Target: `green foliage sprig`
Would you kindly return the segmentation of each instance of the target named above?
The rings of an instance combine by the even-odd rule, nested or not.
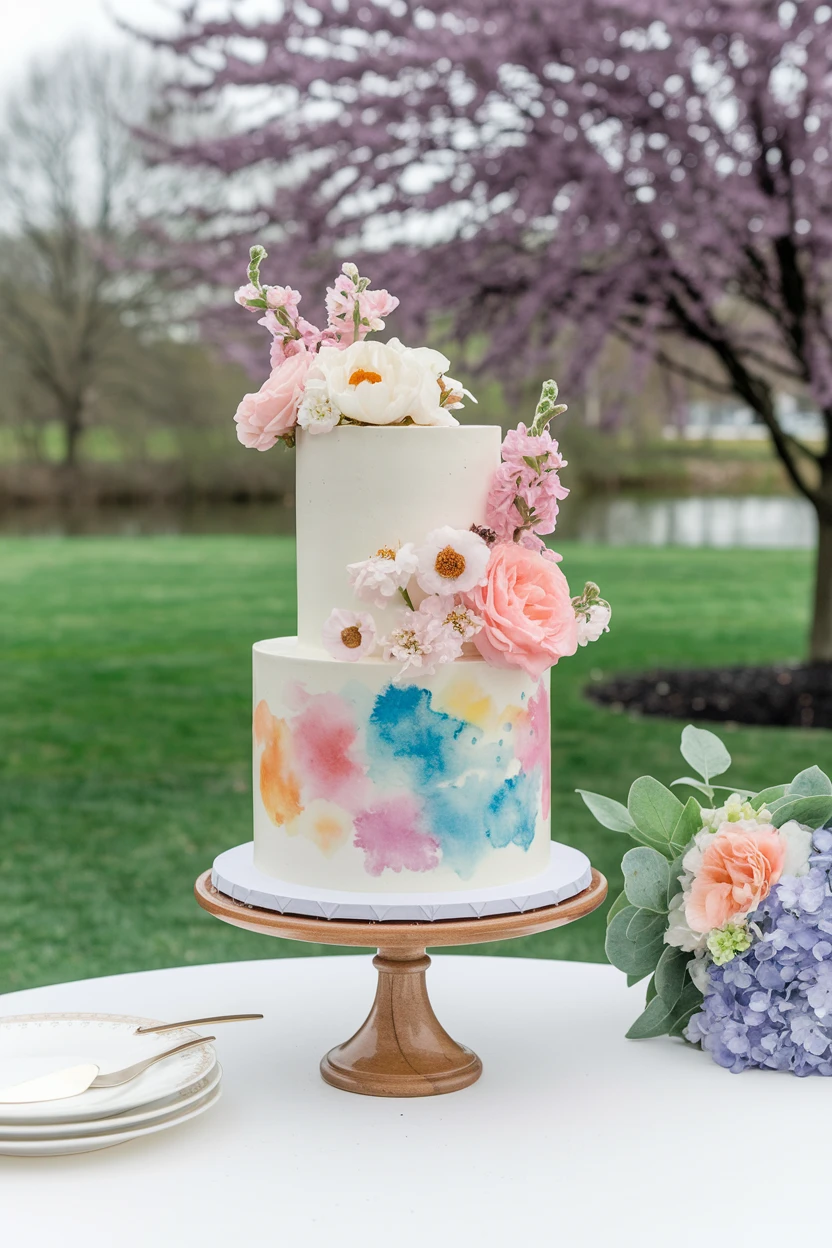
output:
[[[634,780],[626,804],[593,792],[577,790],[596,820],[609,830],[627,835],[638,844],[623,855],[624,888],[608,911],[605,950],[610,963],[626,973],[630,986],[649,976],[645,1009],[629,1030],[628,1038],[683,1034],[691,1015],[701,1007],[702,995],[687,972],[694,955],[664,943],[670,907],[681,892],[682,859],[695,835],[704,827],[701,801],[691,796],[684,805],[672,790],[648,775]],[[699,778],[685,776],[671,782],[673,787],[683,785],[694,788],[712,808],[717,789],[735,793],[757,810],[767,810],[776,829],[792,819],[815,828],[832,821],[832,780],[816,765],[801,772],[788,784],[776,784],[759,792],[712,782],[731,767],[731,756],[723,742],[713,733],[689,725],[682,731],[681,755]]]

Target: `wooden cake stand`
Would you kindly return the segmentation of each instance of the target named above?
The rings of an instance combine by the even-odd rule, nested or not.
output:
[[[325,919],[290,915],[243,904],[218,891],[212,884],[210,869],[196,879],[195,898],[204,909],[231,925],[273,936],[321,944],[359,947],[376,946],[379,952],[372,962],[378,971],[377,993],[370,1014],[354,1036],[325,1055],[319,1067],[325,1082],[346,1091],[375,1096],[425,1096],[457,1091],[477,1081],[483,1066],[476,1054],[452,1040],[435,1016],[427,992],[425,974],[431,963],[425,948],[455,946],[520,937],[566,925],[596,910],[607,896],[607,880],[594,869],[590,886],[575,896],[559,904],[525,912],[474,919],[411,922]]]

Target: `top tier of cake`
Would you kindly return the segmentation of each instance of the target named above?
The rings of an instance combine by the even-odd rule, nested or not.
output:
[[[322,627],[335,606],[361,612],[369,609],[351,593],[346,565],[368,558],[382,548],[422,542],[431,530],[446,525],[467,530],[472,523],[484,523],[486,500],[492,476],[499,464],[501,433],[498,426],[410,427],[393,426],[369,427],[343,425],[317,437],[298,430],[296,471],[298,634],[300,645],[320,649]],[[394,601],[389,608],[372,610],[380,634],[389,628],[403,602]]]

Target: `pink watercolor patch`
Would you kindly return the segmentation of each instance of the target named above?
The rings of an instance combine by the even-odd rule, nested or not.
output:
[[[304,800],[322,799],[331,802],[353,813],[366,803],[368,793],[368,782],[364,765],[356,756],[358,731],[351,708],[336,694],[326,693],[308,697],[305,708],[292,719],[293,745],[298,772],[303,776]]]
[[[380,876],[384,870],[425,872],[435,869],[439,862],[439,842],[421,828],[421,816],[419,806],[415,798],[405,794],[381,800],[355,817],[355,846],[365,851],[365,867],[369,875]]]
[[[550,797],[551,781],[549,748],[550,738],[550,725],[549,702],[545,683],[541,682],[535,695],[529,700],[527,708],[517,720],[515,726],[515,755],[524,771],[529,772],[539,765],[542,776],[542,811],[544,818],[548,817],[550,809]]]

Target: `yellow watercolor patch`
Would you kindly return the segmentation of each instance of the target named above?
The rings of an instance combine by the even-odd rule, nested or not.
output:
[[[436,708],[475,725],[484,731],[491,731],[497,727],[499,720],[493,699],[483,690],[476,680],[466,676],[460,675],[450,681],[441,694],[435,697]]]

